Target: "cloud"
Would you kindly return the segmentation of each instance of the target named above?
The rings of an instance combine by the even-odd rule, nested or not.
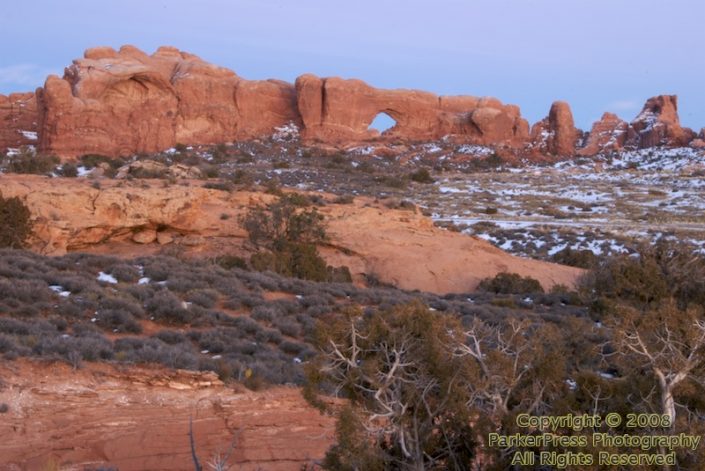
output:
[[[24,89],[38,87],[42,85],[48,75],[57,72],[54,70],[45,68],[35,64],[13,64],[15,65],[3,66],[0,67],[0,86],[7,89],[7,86],[16,87],[19,89]]]

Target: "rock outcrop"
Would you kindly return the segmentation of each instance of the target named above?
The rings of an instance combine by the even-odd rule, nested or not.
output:
[[[9,148],[17,148],[24,145],[37,145],[38,141],[37,108],[36,98],[34,93],[14,93],[8,96],[0,95],[0,153]]]
[[[573,155],[575,151],[576,143],[581,132],[575,128],[572,112],[568,103],[563,101],[557,101],[552,104],[548,116],[534,125],[531,130],[531,141],[528,147],[532,153],[542,155],[562,156],[563,157]]]
[[[441,96],[418,90],[381,90],[356,79],[322,78],[308,74],[299,77],[295,84],[274,80],[252,81],[243,79],[230,70],[207,63],[196,56],[171,47],[162,47],[150,56],[132,46],[124,46],[118,51],[106,46],[90,49],[66,69],[63,77],[50,76],[36,93],[0,95],[0,151],[28,144],[38,144],[40,152],[71,158],[85,154],[121,156],[162,151],[181,143],[187,145],[205,145],[273,136],[282,128],[295,130],[305,144],[343,146],[369,142],[426,141],[446,139],[452,142],[490,146],[507,158],[552,156],[591,155],[624,147],[684,146],[695,140],[695,133],[679,124],[676,96],[663,95],[649,99],[640,114],[628,125],[612,114],[606,114],[595,124],[584,145],[568,104],[560,101],[553,103],[548,116],[530,128],[517,106],[504,104],[495,98],[466,96]],[[396,120],[395,126],[381,133],[369,126],[381,112]],[[705,138],[700,138],[693,146],[701,146]]]
[[[583,148],[579,149],[577,153],[582,156],[592,156],[602,152],[607,152],[617,150],[623,148],[628,139],[634,132],[626,121],[622,120],[617,115],[607,112],[602,115],[600,120],[594,123]]]
[[[439,139],[446,136],[464,142],[483,145],[500,145],[519,146],[528,136],[528,123],[521,118],[519,108],[513,105],[504,105],[497,99],[466,96],[441,96],[417,90],[383,90],[374,88],[359,80],[345,80],[336,77],[320,78],[313,75],[303,75],[296,80],[297,104],[304,126],[303,139],[328,143],[355,142],[379,138],[379,132],[369,127],[377,115],[383,112],[396,121],[396,125],[380,137],[392,139],[402,139],[418,141]]]
[[[659,146],[685,146],[695,138],[695,133],[690,129],[681,127],[677,109],[677,97],[673,95],[660,95],[651,98],[646,102],[640,114],[631,122],[631,126],[635,133],[633,143],[640,148]]]
[[[291,122],[300,123],[293,85],[279,81],[249,81],[242,79],[230,70],[212,65],[191,54],[169,47],[160,47],[151,57],[131,46],[124,46],[118,51],[104,47],[87,50],[83,59],[76,60],[65,71],[64,77],[50,76],[38,94],[41,151],[66,157],[92,153],[110,155],[129,155],[142,152],[157,152],[178,144],[206,144],[253,138],[273,133],[275,128]]]
[[[194,469],[189,444],[189,421],[192,420],[196,449],[204,465],[218,453],[227,453],[235,439],[236,446],[229,461],[233,468],[245,471],[259,470],[293,471],[322,458],[335,439],[335,418],[322,414],[306,403],[299,389],[278,387],[259,392],[236,390],[231,386],[224,386],[213,372],[201,373],[134,366],[118,368],[107,364],[85,362],[79,371],[66,364],[19,360],[0,364],[0,376],[3,380],[0,401],[10,406],[0,422],[0,470],[78,469],[119,469],[123,471],[185,471]]]
[[[4,197],[19,196],[32,213],[34,232],[31,249],[47,255],[59,255],[72,251],[107,253],[114,255],[137,256],[156,252],[167,245],[184,254],[212,256],[242,250],[247,236],[239,221],[252,206],[270,201],[272,195],[241,191],[232,193],[184,185],[164,186],[161,181],[102,180],[100,189],[94,188],[87,179],[62,179],[23,175],[2,175],[0,181]],[[537,278],[547,290],[558,283],[571,286],[582,273],[579,269],[509,255],[486,241],[435,227],[429,218],[411,211],[389,209],[371,199],[358,197],[353,204],[327,204],[318,210],[326,219],[330,241],[321,250],[328,263],[334,266],[348,266],[355,280],[363,280],[365,275],[374,275],[380,280],[408,290],[417,289],[437,293],[468,292],[475,288],[481,279],[506,271]]]

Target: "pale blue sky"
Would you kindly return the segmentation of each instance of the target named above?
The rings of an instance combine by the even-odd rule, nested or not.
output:
[[[525,117],[532,123],[546,115],[553,99],[567,100],[572,106],[577,124],[585,129],[605,111],[612,111],[631,121],[648,97],[663,93],[678,94],[682,122],[697,129],[705,126],[705,59],[702,54],[705,43],[705,0],[384,0],[108,0],[26,0],[22,3],[6,0],[0,13],[0,93],[29,90],[41,85],[47,72],[61,73],[68,63],[90,46],[133,44],[151,53],[158,45],[173,45],[231,69],[247,79],[278,78],[291,81],[304,72],[360,78],[375,86],[389,88],[419,88],[442,94],[489,95],[520,106]]]

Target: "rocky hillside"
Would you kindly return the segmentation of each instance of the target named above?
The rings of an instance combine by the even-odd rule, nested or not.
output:
[[[163,46],[150,56],[132,46],[123,46],[119,51],[106,47],[89,49],[66,69],[63,77],[50,76],[43,87],[32,93],[0,96],[0,150],[32,144],[44,153],[70,158],[92,153],[113,156],[162,151],[177,144],[196,145],[241,141],[271,135],[280,127],[291,124],[301,129],[305,144],[343,146],[373,141],[390,142],[434,141],[443,138],[459,143],[490,146],[502,153],[537,159],[548,157],[595,154],[624,147],[681,146],[705,146],[705,137],[679,125],[676,96],[657,96],[648,100],[640,114],[630,123],[606,113],[588,134],[575,128],[570,107],[566,102],[555,102],[547,117],[530,127],[517,106],[504,104],[495,98],[466,96],[439,96],[419,90],[383,90],[372,87],[361,81],[303,75],[293,84],[277,80],[253,81],[243,79],[230,70],[210,64],[191,54]],[[381,134],[369,126],[379,113],[386,113],[396,121],[396,126]]]
[[[99,190],[86,179],[64,179],[8,174],[0,177],[4,197],[19,196],[32,212],[34,234],[31,249],[43,254],[58,255],[73,251],[118,254],[130,256],[154,253],[166,247],[174,247],[179,253],[210,256],[241,250],[246,238],[240,219],[252,206],[273,200],[273,196],[263,193],[243,191],[231,192],[200,187],[198,181],[183,181],[179,184],[167,185],[157,180],[126,181],[103,179]],[[355,280],[369,275],[403,289],[437,293],[466,292],[475,288],[481,279],[506,271],[538,279],[547,290],[557,284],[574,285],[582,270],[509,255],[483,240],[437,228],[429,218],[418,213],[415,208],[391,209],[369,198],[356,198],[352,203],[337,203],[333,197],[316,209],[325,217],[331,241],[321,250],[330,265],[349,267]]]

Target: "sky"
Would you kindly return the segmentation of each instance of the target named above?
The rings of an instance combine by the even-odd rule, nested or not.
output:
[[[570,102],[577,126],[586,129],[607,110],[629,121],[637,115],[646,99],[657,94],[678,94],[681,123],[698,130],[705,126],[705,26],[705,0],[692,0],[318,0],[40,0],[4,1],[0,14],[0,93],[35,90],[51,72],[61,75],[65,66],[91,46],[132,44],[150,53],[161,45],[172,45],[230,69],[247,79],[276,78],[291,81],[303,73],[361,79],[376,87],[422,89],[440,94],[490,96],[519,106],[530,124],[546,116],[554,99]]]

